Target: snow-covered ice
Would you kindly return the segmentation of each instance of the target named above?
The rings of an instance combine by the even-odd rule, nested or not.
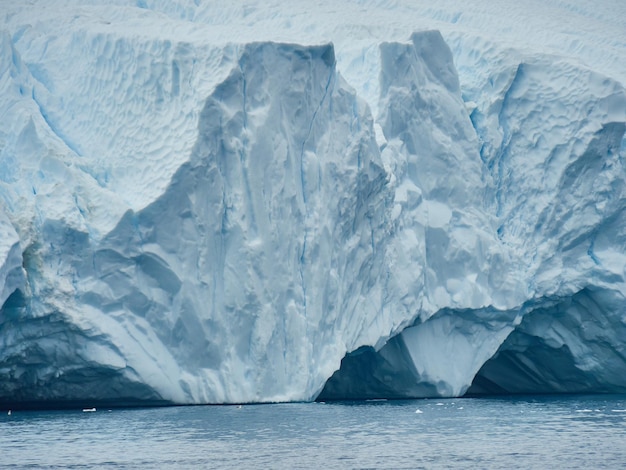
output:
[[[431,2],[406,0],[290,2],[94,1],[63,0],[22,3],[0,0],[0,378],[0,403],[235,403],[347,398],[458,396],[465,393],[626,392],[626,5],[618,1],[528,1]]]

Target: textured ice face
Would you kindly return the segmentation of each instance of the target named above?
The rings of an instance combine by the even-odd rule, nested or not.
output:
[[[133,383],[153,391],[136,399],[182,402],[277,401],[313,398],[358,334],[372,334],[345,327],[342,322],[373,321],[379,309],[370,307],[379,292],[364,293],[364,284],[375,285],[382,271],[387,179],[374,138],[369,110],[336,72],[333,46],[310,47],[262,43],[241,46],[228,74],[206,100],[199,116],[196,141],[187,160],[172,176],[165,192],[140,211],[128,210],[110,232],[97,238],[90,236],[89,212],[80,212],[86,229],[71,227],[62,217],[42,219],[40,239],[29,248],[31,266],[27,266],[32,293],[7,319],[5,364],[17,377],[5,388],[6,399],[70,399],[92,395],[95,399],[132,398]],[[52,365],[29,364],[30,347],[40,348],[39,336],[48,332],[49,324],[32,324],[39,316],[54,318],[58,328],[48,342],[64,352]],[[23,389],[29,384],[47,383],[46,391]],[[95,391],[84,385],[91,375],[93,380]],[[52,283],[62,284],[49,296]],[[38,359],[47,363],[45,350]],[[25,288],[14,295],[21,299]]]
[[[213,403],[309,400],[321,398],[455,396],[465,393],[613,391],[626,390],[624,287],[626,240],[624,167],[626,100],[618,66],[596,59],[600,74],[568,60],[516,50],[465,30],[476,10],[458,18],[452,9],[427,13],[460,26],[441,24],[443,32],[407,30],[414,6],[376,7],[392,26],[371,23],[371,15],[350,9],[355,24],[347,33],[335,23],[298,17],[296,2],[292,26],[251,6],[207,9],[180,2],[153,4],[150,9],[63,6],[52,9],[13,8],[0,41],[0,108],[6,118],[0,126],[0,304],[0,402]],[[240,25],[238,43],[230,43],[233,25]],[[590,33],[585,44],[598,44],[599,38]]]

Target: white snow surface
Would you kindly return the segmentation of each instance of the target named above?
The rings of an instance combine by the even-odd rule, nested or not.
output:
[[[626,3],[619,1],[437,1],[384,0],[295,2],[149,0],[0,2],[0,403],[109,402],[114,404],[271,402],[335,398],[449,396],[476,393],[626,391]]]

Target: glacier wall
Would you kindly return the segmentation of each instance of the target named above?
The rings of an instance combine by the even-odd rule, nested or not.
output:
[[[9,406],[261,402],[346,398],[457,396],[468,393],[622,392],[626,390],[626,222],[625,218],[626,92],[617,74],[593,71],[570,58],[524,51],[460,30],[384,30],[354,24],[351,36],[340,36],[317,25],[297,30],[306,39],[297,45],[283,23],[270,32],[241,24],[242,41],[226,40],[229,22],[248,17],[271,22],[254,8],[208,12],[182,2],[159,2],[139,8],[121,1],[116,9],[59,2],[59,8],[8,7],[0,40],[0,165],[0,403]]]

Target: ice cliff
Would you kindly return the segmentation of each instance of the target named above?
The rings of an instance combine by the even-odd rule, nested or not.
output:
[[[624,41],[610,41],[612,15],[561,6],[560,13],[606,24],[606,35],[581,34],[577,46],[555,33],[564,46],[525,44],[512,33],[504,43],[478,31],[486,21],[479,8],[458,13],[454,1],[439,10],[397,2],[346,2],[345,11],[334,11],[330,4],[309,19],[298,1],[290,12],[254,4],[198,5],[184,2],[117,2],[115,7],[69,1],[21,6],[3,2],[0,42],[0,404],[14,406],[89,404],[233,403],[349,398],[457,396],[467,393],[626,392],[626,74],[610,58],[626,56]],[[606,45],[605,56],[595,57],[592,46]]]

